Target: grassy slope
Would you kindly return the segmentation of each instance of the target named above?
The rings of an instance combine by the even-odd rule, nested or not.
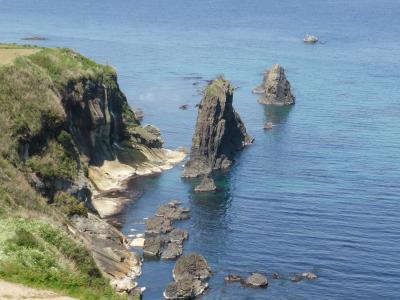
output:
[[[67,221],[68,213],[81,212],[82,208],[74,204],[72,197],[63,193],[57,194],[54,205],[47,205],[48,201],[36,192],[26,180],[33,172],[43,177],[71,180],[78,175],[79,167],[70,146],[70,135],[60,129],[66,117],[58,97],[58,89],[70,80],[82,77],[115,76],[115,72],[110,67],[99,65],[67,49],[41,49],[30,56],[18,57],[12,64],[0,65],[0,232],[0,277],[7,280],[22,283],[30,286],[50,289],[83,299],[116,299],[107,282],[101,275],[87,250],[66,233],[63,223]],[[37,152],[25,162],[21,161],[18,154],[21,141],[29,140],[44,133],[49,134],[48,138]]]

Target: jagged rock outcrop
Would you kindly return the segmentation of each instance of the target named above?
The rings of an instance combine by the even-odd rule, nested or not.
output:
[[[207,281],[211,275],[211,270],[203,256],[192,253],[182,256],[181,256],[176,263],[173,272],[174,282],[170,283],[164,292],[164,297],[167,299],[191,299],[203,293],[208,287]]]
[[[234,88],[230,83],[221,77],[213,81],[205,88],[203,97],[200,103],[195,132],[193,136],[190,158],[185,167],[182,177],[195,177],[211,173],[214,170],[228,168],[233,162],[235,153],[252,143],[253,139],[247,133],[244,125],[239,115],[234,109],[232,105]]]
[[[258,87],[253,90],[253,93],[262,94],[259,100],[259,102],[263,104],[282,105],[290,105],[295,103],[295,96],[293,95],[290,83],[287,79],[285,73],[284,68],[279,65],[280,64],[275,64],[270,70],[266,71],[263,79],[263,83]]]

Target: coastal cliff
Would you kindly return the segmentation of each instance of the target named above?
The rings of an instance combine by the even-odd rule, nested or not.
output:
[[[109,279],[118,292],[132,292],[135,288],[134,278],[140,274],[140,259],[128,250],[125,237],[116,229],[101,219],[103,206],[102,201],[112,201],[104,197],[95,198],[99,193],[123,187],[125,181],[134,175],[148,174],[169,168],[184,157],[183,153],[163,149],[159,129],[150,125],[142,127],[118,85],[116,71],[110,67],[98,64],[69,49],[50,49],[5,45],[0,47],[0,51],[25,50],[11,62],[0,64],[0,163],[2,171],[0,178],[0,213],[7,219],[13,220],[20,215],[29,223],[32,216],[42,219],[59,229],[77,238],[89,253],[99,271],[97,276]],[[0,261],[0,277],[7,279],[8,273],[1,270],[4,262]],[[13,277],[20,277],[22,282],[29,281],[22,271]],[[20,233],[14,228],[16,239]],[[29,232],[35,237],[36,232]],[[112,214],[114,210],[106,212]]]
[[[193,136],[190,156],[190,160],[186,163],[184,171],[182,176],[190,178],[209,174],[214,170],[225,169],[229,167],[234,160],[235,153],[253,142],[253,138],[248,135],[245,127],[239,115],[234,109],[232,104],[234,88],[230,83],[223,78],[219,77],[211,82],[204,90],[204,95],[200,103],[195,132]]]

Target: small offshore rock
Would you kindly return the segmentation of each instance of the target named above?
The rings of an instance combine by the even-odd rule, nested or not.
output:
[[[192,299],[202,294],[208,287],[207,283],[197,279],[184,278],[184,279],[169,284],[163,294],[166,299]]]
[[[310,280],[314,280],[318,279],[318,277],[315,273],[311,272],[304,272],[301,274],[304,279]]]
[[[253,273],[252,275],[247,278],[246,279],[244,283],[246,286],[250,287],[263,288],[267,287],[268,283],[268,282],[267,278],[263,275],[259,273]]]
[[[239,276],[237,275],[233,275],[231,274],[224,277],[224,279],[225,282],[241,282],[242,280],[243,279]]]
[[[139,248],[143,248],[145,240],[143,237],[138,237],[134,239],[130,242],[130,246],[133,247]]]
[[[170,242],[167,247],[162,253],[161,258],[167,260],[171,260],[175,259],[181,255],[182,255],[183,250],[182,248],[182,244],[179,244],[175,242]]]
[[[265,72],[263,82],[260,86],[255,89],[263,95],[259,98],[259,102],[263,104],[274,105],[290,105],[295,103],[295,96],[293,95],[290,83],[286,77],[284,68],[278,64],[274,64],[272,68]]]
[[[188,109],[188,105],[186,104],[182,105],[178,108],[182,110],[187,110]]]
[[[265,123],[263,128],[267,130],[269,130],[273,128],[273,123],[271,122],[267,122]]]
[[[177,205],[173,203],[169,203],[167,204],[161,205],[158,209],[155,215],[158,217],[162,217],[169,220],[173,221],[180,220],[186,220],[190,218],[188,213],[188,209],[181,208]]]
[[[303,277],[299,275],[295,275],[290,278],[291,281],[296,283],[301,281],[303,278]]]
[[[273,274],[272,272],[272,279],[280,279],[283,277],[278,273],[274,272]]]
[[[214,191],[217,189],[215,183],[213,179],[207,176],[204,176],[200,184],[195,187],[194,191],[197,192],[205,192]]]
[[[146,233],[167,233],[171,231],[172,231],[171,220],[160,216],[155,216],[157,217],[152,217],[147,219],[146,222],[146,230],[145,228]]]
[[[40,36],[39,36],[33,35],[35,36],[30,36],[21,38],[21,40],[34,41],[42,41],[47,40],[47,38]]]
[[[207,262],[203,256],[192,253],[188,254],[180,257],[177,261],[173,270],[173,276],[176,282],[177,281],[187,278],[196,279],[201,279],[199,280],[208,279],[211,275],[211,270],[207,263]]]
[[[149,256],[160,256],[162,251],[163,241],[160,236],[155,236],[157,237],[146,237],[145,241],[144,242],[143,249],[144,255]]]
[[[307,34],[306,36],[305,34],[304,40],[303,38],[304,43],[309,43],[313,44],[317,43],[319,39],[318,38],[317,36]]]

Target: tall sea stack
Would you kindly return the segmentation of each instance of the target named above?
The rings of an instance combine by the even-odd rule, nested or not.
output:
[[[279,65],[280,64],[275,64],[270,70],[266,71],[264,77],[263,82],[260,86],[253,90],[253,93],[263,94],[259,100],[259,102],[263,104],[282,105],[290,105],[295,103],[295,96],[293,95],[290,83],[287,79],[285,73],[284,68]]]
[[[186,163],[183,176],[191,178],[209,174],[214,170],[222,169],[226,169],[232,164],[235,153],[253,142],[253,138],[248,135],[239,115],[234,109],[232,105],[234,87],[227,81],[223,77],[219,77],[208,84],[204,91],[204,95],[200,104],[195,131],[192,141],[190,160]]]

